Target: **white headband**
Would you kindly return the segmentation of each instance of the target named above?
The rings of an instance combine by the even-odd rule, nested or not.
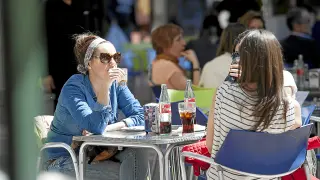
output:
[[[84,59],[84,65],[80,64],[77,66],[77,70],[81,73],[85,74],[87,72],[87,68],[90,60],[95,49],[98,45],[104,42],[108,42],[106,40],[99,37],[96,38],[96,39],[92,41],[86,51]]]

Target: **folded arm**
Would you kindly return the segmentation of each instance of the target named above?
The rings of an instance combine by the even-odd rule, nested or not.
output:
[[[127,118],[123,120],[128,127],[135,126],[143,126],[144,124],[144,116],[143,109],[137,99],[135,99],[135,98],[127,86],[119,86],[117,92],[118,104],[119,108],[124,114]]]
[[[63,90],[62,96],[62,102],[78,125],[82,129],[86,130],[95,134],[102,134],[104,131],[108,123],[112,117],[112,110],[111,106],[107,105],[103,105],[97,102],[91,107],[89,106],[86,98],[80,87],[73,85],[66,85]]]

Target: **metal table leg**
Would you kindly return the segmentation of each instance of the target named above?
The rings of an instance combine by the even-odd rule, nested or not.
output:
[[[134,144],[119,142],[84,142],[81,146],[79,152],[79,168],[80,180],[84,180],[85,174],[85,166],[87,162],[86,161],[86,155],[85,151],[86,147],[90,145],[99,146],[120,146],[124,147],[141,148],[149,148],[154,149],[157,153],[159,158],[160,180],[164,180],[164,171],[163,154],[159,147],[155,145],[151,144]]]
[[[183,174],[183,172],[181,172],[180,163],[180,161],[178,160],[180,156],[180,151],[179,146],[190,144],[190,142],[184,142],[186,143],[173,144],[169,145],[166,150],[164,158],[165,170],[165,176],[166,180],[170,180],[170,173],[169,168],[170,154],[175,147],[179,147],[177,149],[178,156],[176,156],[176,158],[174,162],[178,165],[175,169],[178,174],[179,175]],[[182,176],[177,176],[180,178]]]
[[[164,160],[165,168],[164,166],[165,172],[165,178],[166,180],[170,180],[169,161],[169,156],[172,151],[172,149],[176,147],[178,145],[174,144],[172,144],[168,146],[165,153]]]
[[[317,136],[320,136],[320,117],[312,116],[310,117],[310,121],[315,121],[313,122],[317,123]],[[318,162],[317,165],[317,171],[316,175],[319,179],[320,175],[320,167]],[[317,149],[316,152],[316,154],[320,154],[320,149]]]
[[[181,178],[181,171],[179,157],[180,157],[181,147],[178,146],[175,150],[175,158],[176,156],[175,163],[176,163],[175,166],[177,170],[176,173],[177,173],[175,177],[178,179],[176,180],[180,180]]]
[[[177,174],[176,173],[176,167],[174,163],[175,163],[175,158],[174,160],[175,156],[174,152],[173,151],[170,155],[170,163],[169,161],[170,164],[169,169],[171,169],[171,175]],[[171,180],[177,180],[175,176],[171,176]],[[169,180],[168,178],[167,180]]]
[[[320,136],[320,122],[317,121],[317,136]],[[317,163],[317,171],[316,176],[319,177],[320,177],[320,166],[318,162]],[[315,154],[320,154],[320,149],[317,149],[316,151],[317,153]]]

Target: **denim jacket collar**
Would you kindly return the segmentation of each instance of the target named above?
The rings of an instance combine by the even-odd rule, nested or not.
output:
[[[89,92],[92,96],[95,101],[97,99],[96,95],[94,91],[88,75],[83,75],[84,77],[84,83],[87,88],[89,91]]]

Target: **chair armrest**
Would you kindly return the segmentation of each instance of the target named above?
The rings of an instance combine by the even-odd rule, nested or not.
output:
[[[74,151],[71,147],[72,146],[67,145],[66,143],[58,142],[49,142],[51,143],[47,143],[42,146],[40,150],[40,155],[42,151],[46,149],[53,148],[62,148],[67,150],[71,157],[74,165],[76,175],[76,179],[79,179],[80,175],[79,176],[78,161],[76,155]],[[41,156],[41,154],[38,159],[38,169],[40,168]]]
[[[71,146],[67,145],[66,143],[58,142],[49,142],[51,143],[47,143],[42,146],[40,150],[41,151],[46,150],[44,149],[55,148],[63,148],[67,150],[70,154],[74,153],[73,148],[72,150]]]
[[[320,117],[312,116],[310,118],[311,121],[320,122]]]
[[[181,152],[180,155],[180,164],[181,168],[182,180],[187,180],[185,167],[185,163],[184,161],[185,157],[189,157],[201,160],[201,161],[206,162],[212,165],[217,165],[212,158],[207,157],[205,156],[190,152]]]
[[[293,170],[289,172],[283,173],[285,174],[271,175],[265,175],[253,174],[245,172],[243,172],[227,167],[221,165],[215,162],[214,159],[208,157],[193,153],[189,152],[182,152],[180,155],[180,160],[182,176],[182,180],[186,180],[186,173],[185,168],[184,157],[189,157],[201,160],[202,161],[209,163],[214,166],[217,167],[218,173],[220,175],[218,175],[220,179],[223,178],[223,169],[236,173],[237,173],[248,176],[259,178],[273,178],[282,177],[289,174],[293,173],[296,169]]]
[[[180,157],[181,155],[181,158],[185,157],[189,157],[201,160],[201,161],[206,162],[213,165],[217,165],[212,158],[207,157],[202,155],[190,152],[181,152]]]

